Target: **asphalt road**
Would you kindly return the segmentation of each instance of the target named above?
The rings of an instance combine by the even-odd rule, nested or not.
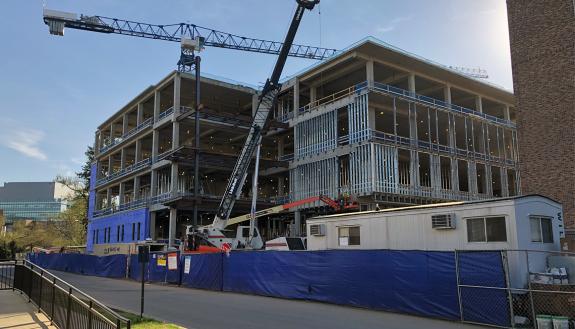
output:
[[[463,328],[484,328],[459,323],[413,316],[312,302],[221,292],[217,292],[155,284],[145,284],[146,298],[145,314],[150,317],[180,325],[187,328],[208,329],[285,329],[289,328],[314,329],[386,328],[392,329],[415,328],[438,329]],[[140,293],[140,284],[134,281],[86,276],[62,272],[53,271],[53,273],[107,305],[135,313],[139,313]]]

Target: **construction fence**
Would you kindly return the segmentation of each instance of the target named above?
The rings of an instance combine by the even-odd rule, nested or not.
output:
[[[453,251],[343,250],[297,252],[275,251],[244,251],[206,254],[150,253],[149,262],[142,264],[145,281],[180,285],[186,287],[338,304],[507,328],[523,327],[544,328],[554,323],[560,328],[568,329],[570,319],[575,319],[575,254],[532,251]],[[110,268],[122,267],[125,275],[132,280],[141,280],[142,267],[137,255],[125,256],[106,256],[99,264],[102,268],[96,276],[121,273]],[[30,260],[45,268],[55,265],[61,270],[66,255],[31,255]],[[67,266],[77,273],[77,267]],[[83,274],[94,273],[84,269]],[[570,279],[568,273],[574,273]]]

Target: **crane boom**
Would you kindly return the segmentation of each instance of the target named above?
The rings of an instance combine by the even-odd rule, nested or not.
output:
[[[268,40],[249,38],[188,23],[161,25],[138,22],[102,16],[95,16],[79,15],[58,11],[45,9],[43,15],[44,21],[50,28],[50,34],[63,35],[65,27],[75,29],[111,34],[117,34],[176,42],[180,42],[184,39],[201,39],[204,46],[216,47],[271,54],[279,54],[283,47],[283,43]],[[291,44],[288,48],[288,56],[320,60],[327,58],[335,54],[338,50],[295,44]]]
[[[298,5],[276,62],[272,75],[266,82],[258,99],[257,109],[254,115],[253,122],[243,147],[237,160],[213,222],[213,228],[224,229],[235,202],[238,198],[247,176],[248,167],[256,149],[262,138],[262,131],[268,121],[269,112],[275,105],[277,101],[277,95],[281,87],[279,80],[292,45],[303,14],[306,9],[311,10],[320,0],[297,0]],[[256,190],[251,193],[257,193]]]

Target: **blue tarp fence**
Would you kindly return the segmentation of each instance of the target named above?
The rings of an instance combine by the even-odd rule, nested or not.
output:
[[[506,284],[503,265],[500,252],[458,252],[457,258],[455,252],[375,250],[331,250],[327,251],[299,251],[233,252],[229,255],[221,253],[177,255],[177,270],[168,269],[168,253],[152,253],[144,271],[146,281],[179,284],[187,287],[332,303],[453,320],[460,320],[505,326],[509,324],[509,306],[505,290],[484,289],[464,287],[458,289],[457,276],[458,271],[461,285],[467,285],[505,288]],[[90,275],[121,277],[126,275],[126,268],[129,263],[129,278],[140,281],[142,268],[137,255],[131,255],[129,261],[124,255],[102,257],[69,254],[33,255],[30,259],[42,267]],[[461,295],[461,308],[459,301],[458,291]]]
[[[118,278],[122,278],[126,277],[127,270],[126,255],[115,255],[100,257],[91,255],[79,254],[43,254],[29,254],[29,260],[34,263],[43,268],[80,274],[105,277]]]
[[[300,252],[274,252],[252,253],[238,252],[224,258],[223,290],[262,295],[318,301],[434,317],[459,320],[459,310],[454,252],[396,251],[383,250],[341,251],[332,251]]]
[[[459,278],[460,282],[461,306],[462,319],[466,321],[505,327],[511,326],[508,293],[506,289],[493,289],[496,288],[507,288],[506,277],[503,264],[502,256],[499,251],[490,252],[459,251],[458,256]]]

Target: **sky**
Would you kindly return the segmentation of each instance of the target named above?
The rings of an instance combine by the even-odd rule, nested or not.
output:
[[[175,68],[179,55],[179,43],[66,29],[64,38],[50,35],[42,19],[42,7],[88,15],[98,15],[156,24],[189,23],[255,38],[283,41],[295,7],[295,0],[202,0],[3,0],[0,15],[0,138],[0,183],[19,181],[51,181],[58,175],[71,175],[80,170],[87,146],[93,144],[96,127],[146,88],[162,79]],[[305,14],[295,39],[296,43],[340,49],[368,36],[372,36],[390,44],[441,64],[486,69],[490,77],[487,81],[512,91],[511,65],[505,0],[322,0],[319,7]],[[271,73],[276,57],[271,55],[208,47],[202,54],[202,72],[259,86]],[[289,76],[313,64],[310,60],[289,58],[283,76]]]

